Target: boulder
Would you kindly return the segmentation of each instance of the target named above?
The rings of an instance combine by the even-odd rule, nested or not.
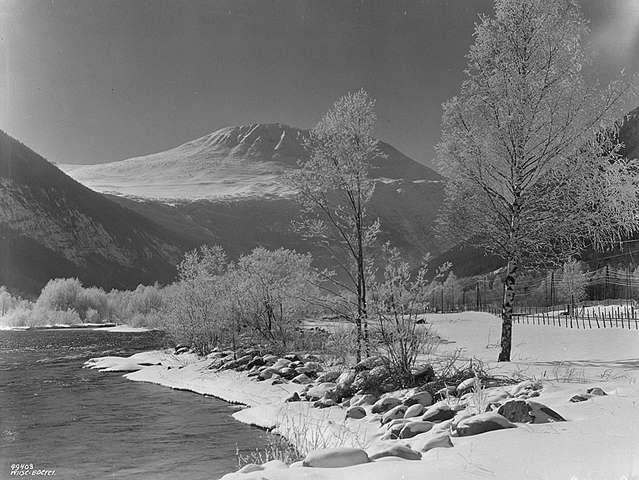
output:
[[[188,345],[183,345],[182,344],[175,346],[174,351],[174,353],[177,355],[189,352],[190,348]]]
[[[364,408],[360,406],[354,406],[347,409],[345,418],[360,419],[365,417],[366,416],[366,412]]]
[[[391,440],[399,438],[400,434],[404,427],[409,421],[408,419],[397,419],[397,423],[392,422],[388,424],[387,423],[388,427],[385,434],[382,436],[382,440]]]
[[[272,380],[271,384],[274,385],[278,385],[288,383],[288,381],[284,378],[280,376],[277,376]]]
[[[365,391],[369,389],[370,383],[370,376],[369,371],[365,370],[357,373],[352,383],[351,387],[353,391]]]
[[[531,414],[533,418],[533,423],[537,424],[542,423],[548,423],[566,421],[566,419],[556,412],[550,408],[538,402],[529,401],[527,402],[531,409]]]
[[[405,424],[399,434],[399,438],[404,439],[413,437],[421,433],[427,432],[431,430],[435,424],[432,422],[417,421],[413,421]]]
[[[463,381],[457,386],[456,391],[458,394],[462,394],[466,393],[470,391],[474,388],[475,384],[475,378],[470,378]]]
[[[373,406],[371,412],[374,413],[384,413],[402,404],[400,400],[394,397],[386,397],[377,401]]]
[[[322,373],[322,374],[318,376],[317,381],[319,383],[334,382],[339,378],[340,374],[340,372],[336,371],[330,371],[328,372]]]
[[[278,359],[278,357],[274,355],[270,354],[267,354],[262,357],[265,365],[273,365]]]
[[[334,391],[336,387],[336,384],[332,382],[323,382],[325,383],[320,383],[313,386],[306,392],[309,399],[313,400],[317,400],[325,396],[326,393]]]
[[[288,354],[283,356],[283,358],[291,362],[299,361],[301,360],[299,356],[296,354]]]
[[[432,395],[427,391],[423,391],[414,394],[405,399],[403,402],[404,405],[409,406],[417,404],[421,405],[425,407],[432,405],[433,401]]]
[[[278,370],[278,374],[287,379],[291,379],[296,376],[296,370],[290,367],[285,367]]]
[[[425,364],[427,365],[422,365],[417,368],[413,373],[413,379],[415,383],[422,384],[430,382],[435,379],[435,373],[433,367],[429,364]]]
[[[593,395],[589,394],[585,393],[587,394],[579,394],[575,395],[569,399],[570,402],[575,403],[582,402],[592,398]]]
[[[270,379],[273,375],[277,373],[274,369],[269,367],[263,370],[259,373],[258,378],[261,380],[265,380]]]
[[[346,392],[350,391],[352,385],[355,378],[356,374],[354,370],[348,370],[340,374],[336,381],[337,387],[342,391]]]
[[[302,384],[308,384],[312,382],[312,380],[305,374],[303,373],[296,376],[291,380],[293,383]]]
[[[275,370],[279,370],[289,366],[291,363],[291,361],[287,359],[283,358],[279,358],[272,366]]]
[[[586,393],[596,396],[605,396],[607,395],[605,391],[602,388],[598,387],[591,387],[586,390]]]
[[[424,412],[424,406],[418,403],[417,403],[408,407],[404,415],[404,418],[410,418],[417,417],[423,414]]]
[[[298,393],[296,392],[294,392],[291,396],[286,399],[285,402],[294,402],[301,401],[301,399]]]
[[[265,362],[263,358],[259,356],[256,356],[246,365],[247,369],[252,369],[253,367],[257,367],[265,365]]]
[[[422,452],[426,452],[432,449],[437,448],[450,448],[454,446],[450,437],[447,433],[443,433],[429,438],[424,441],[419,443],[418,451]],[[417,448],[414,443],[413,446]]]
[[[390,373],[386,366],[381,365],[375,367],[368,371],[369,373],[368,377],[369,386],[379,386],[383,384],[387,380],[390,375]]]
[[[497,413],[501,415],[508,420],[515,423],[533,423],[534,418],[532,414],[532,409],[526,400],[515,399],[506,402],[498,408]]]
[[[439,403],[430,407],[429,407],[421,417],[422,421],[439,422],[451,419],[456,416],[456,411],[446,404]]]
[[[391,446],[383,448],[370,455],[370,459],[374,461],[384,457],[397,457],[402,458],[408,460],[421,460],[421,453],[413,450],[407,445],[396,444]]]
[[[381,357],[377,356],[372,356],[374,357],[369,357],[360,361],[360,362],[356,364],[354,368],[356,372],[359,372],[373,369],[375,367],[379,366],[384,365],[384,361]]]
[[[352,406],[356,406],[373,405],[377,401],[378,397],[375,395],[366,393],[368,394],[359,394],[352,397],[350,404]]]
[[[456,426],[456,434],[461,437],[470,436],[501,429],[515,428],[516,426],[501,415],[494,412],[487,412],[468,417],[461,420]]]
[[[384,425],[392,420],[399,419],[403,419],[407,408],[405,405],[400,404],[387,411],[382,417],[381,423]]]
[[[341,447],[336,448],[317,450],[309,453],[303,461],[303,466],[307,467],[328,468],[342,468],[370,462],[369,458],[365,451],[360,449],[354,448]]]
[[[337,406],[337,402],[334,400],[330,398],[323,397],[313,403],[313,407],[318,408],[327,408]]]

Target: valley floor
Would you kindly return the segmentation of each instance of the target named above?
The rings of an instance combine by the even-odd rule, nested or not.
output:
[[[493,362],[498,352],[500,320],[488,314],[466,312],[461,314],[428,315],[426,320],[443,341],[436,354],[442,356],[459,349],[463,358],[480,358],[492,373],[542,381],[543,388],[534,400],[550,407],[565,418],[566,422],[539,424],[517,424],[517,428],[493,431],[468,437],[452,437],[454,448],[435,448],[425,452],[420,461],[390,457],[345,468],[314,468],[295,465],[291,467],[275,462],[248,473],[232,473],[223,478],[230,480],[351,479],[383,480],[436,478],[443,479],[529,479],[603,480],[639,479],[639,337],[639,331],[618,329],[577,330],[549,326],[515,325],[513,335],[513,362],[504,365]],[[284,403],[285,398],[304,387],[291,383],[273,385],[248,378],[245,373],[228,370],[217,372],[207,369],[210,361],[191,354],[176,355],[158,351],[138,354],[128,358],[108,357],[91,362],[92,366],[114,371],[138,370],[126,375],[130,380],[150,382],[212,396],[246,406],[234,414],[236,420],[272,429],[305,451],[314,445],[329,446],[351,446],[371,451],[392,442],[416,447],[415,443],[424,441],[423,434],[404,440],[381,440],[378,415],[368,415],[361,420],[345,419],[345,410],[339,406],[321,409],[312,408],[312,402]],[[591,387],[600,387],[608,394],[572,404],[569,399]]]

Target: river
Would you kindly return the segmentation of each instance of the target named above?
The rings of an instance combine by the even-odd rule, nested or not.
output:
[[[242,452],[263,447],[268,443],[268,433],[235,421],[231,416],[236,408],[218,399],[125,379],[121,373],[102,373],[80,367],[90,357],[113,355],[127,355],[163,346],[165,336],[160,332],[120,333],[82,329],[65,330],[0,331],[0,478],[16,478],[11,472],[11,467],[38,470],[55,470],[55,476],[29,475],[29,478],[136,480],[182,479],[186,480],[215,479],[226,473],[237,469],[236,446],[241,445]]]

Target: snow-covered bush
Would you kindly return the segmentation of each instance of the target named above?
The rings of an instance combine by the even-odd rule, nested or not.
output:
[[[383,279],[373,285],[372,317],[376,320],[373,331],[374,342],[379,354],[385,361],[389,369],[399,384],[410,385],[413,379],[413,370],[418,354],[426,353],[435,345],[428,330],[418,323],[421,306],[425,304],[428,284],[426,278],[429,257],[425,258],[423,263],[416,275],[411,275],[411,265],[402,259],[399,250],[386,244],[383,249],[383,259],[384,265],[382,275]]]

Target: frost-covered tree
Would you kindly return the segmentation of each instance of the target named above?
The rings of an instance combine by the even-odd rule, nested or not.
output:
[[[583,300],[586,296],[586,288],[588,284],[588,278],[583,272],[580,262],[573,259],[570,259],[564,263],[562,270],[561,277],[558,287],[560,295],[564,301],[570,302],[571,309],[575,302]]]
[[[636,230],[638,225],[637,179],[633,164],[619,155],[621,145],[613,127],[633,91],[632,82],[622,76],[602,89],[589,72],[590,58],[583,45],[588,33],[588,24],[575,0],[496,0],[494,17],[482,16],[476,28],[464,80],[458,94],[444,105],[441,142],[438,146],[438,164],[447,181],[446,196],[440,222],[446,235],[482,248],[500,257],[506,265],[500,361],[510,361],[512,318],[516,276],[521,270],[561,263],[591,242],[598,248],[603,248],[622,235]]]
[[[337,298],[343,298],[341,291],[346,290],[353,296],[352,311],[357,330],[357,360],[361,358],[362,341],[368,347],[367,319],[368,313],[368,274],[370,255],[369,248],[379,232],[379,222],[369,214],[368,207],[374,188],[374,182],[369,176],[370,162],[381,155],[376,140],[373,135],[376,122],[375,103],[363,89],[338,99],[316,126],[311,131],[305,146],[310,153],[309,158],[300,162],[299,169],[290,176],[291,185],[297,190],[302,210],[300,220],[294,223],[298,231],[327,249],[344,275],[330,278],[338,291],[333,291]],[[346,301],[346,307],[352,302]],[[338,280],[345,277],[347,281]]]

